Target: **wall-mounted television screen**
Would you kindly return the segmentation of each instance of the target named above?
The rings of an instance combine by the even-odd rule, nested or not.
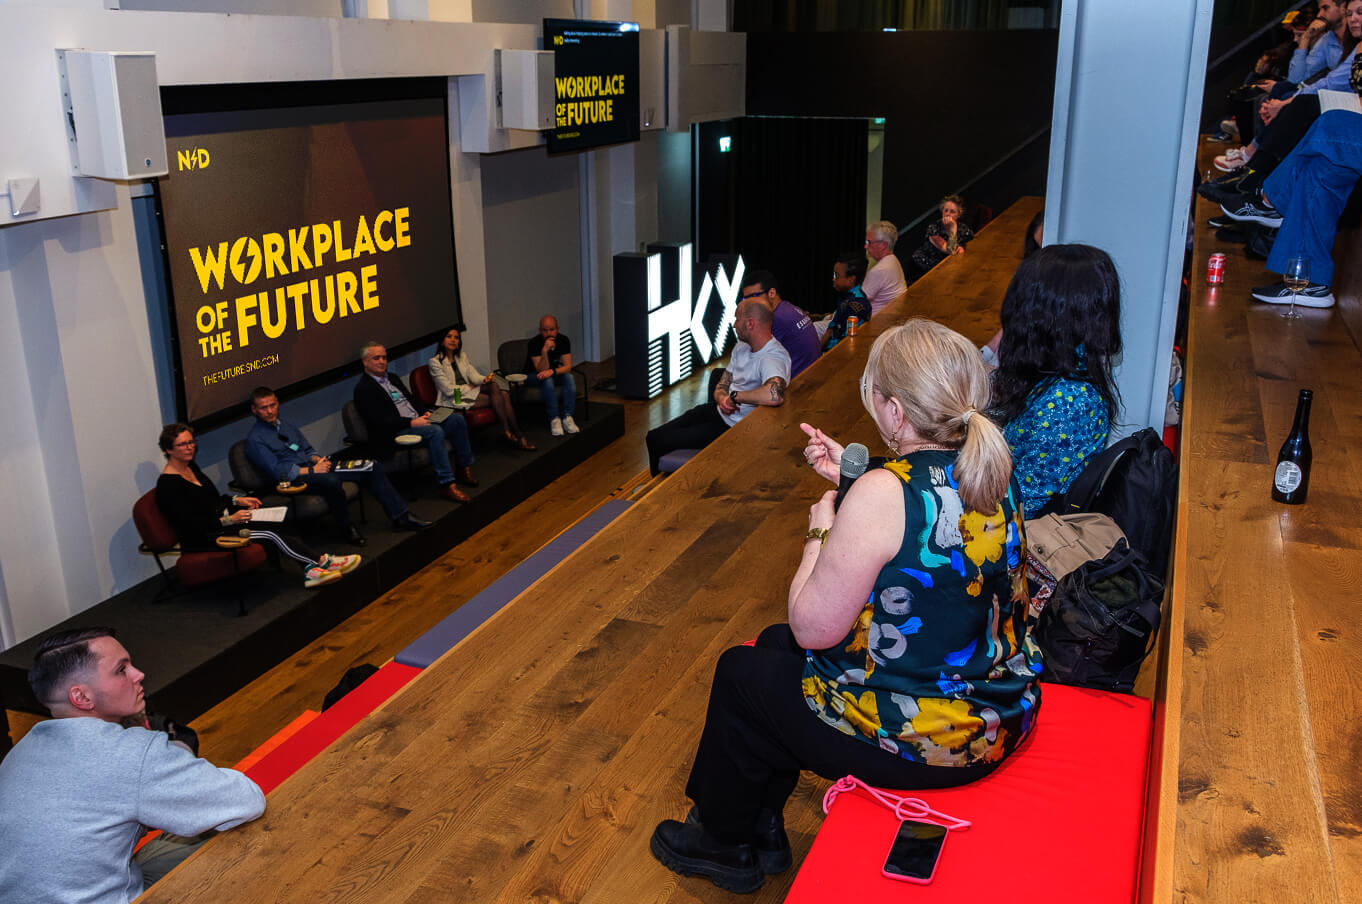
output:
[[[443,97],[408,97],[390,100],[174,114],[165,119],[170,172],[158,185],[169,270],[183,415],[190,423],[205,423],[239,412],[252,387],[265,384],[282,391],[314,383],[356,363],[362,343],[372,339],[393,347],[429,336],[459,319],[451,213],[446,111]]]
[[[577,151],[603,145],[639,140],[640,134],[639,55],[639,27],[637,23],[582,20],[544,19],[544,44],[554,52],[556,102],[554,127],[546,133],[549,152]]]

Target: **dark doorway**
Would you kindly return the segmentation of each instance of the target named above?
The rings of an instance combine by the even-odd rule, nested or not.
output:
[[[868,120],[862,119],[747,117],[739,120],[705,123],[695,127],[696,248],[700,261],[715,253],[741,253],[749,268],[772,270],[784,298],[817,314],[832,309],[831,268],[838,254],[863,248],[868,160]]]

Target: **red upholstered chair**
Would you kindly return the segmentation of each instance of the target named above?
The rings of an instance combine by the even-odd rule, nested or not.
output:
[[[413,370],[409,376],[411,391],[422,404],[429,407],[434,407],[438,397],[438,392],[431,375],[428,365],[421,365]],[[467,409],[461,412],[470,428],[483,426],[495,423],[497,419],[493,408],[489,407]]]
[[[822,904],[828,900],[959,904],[963,902],[1006,899],[1105,904],[1129,904],[1137,896],[1152,723],[1152,702],[1144,698],[1044,683],[1041,707],[1034,730],[1002,765],[986,778],[954,789],[902,793],[925,800],[934,810],[973,822],[970,828],[950,831],[932,884],[920,885],[884,878],[880,872],[898,826],[897,817],[858,788],[837,797],[785,900],[786,904]]]
[[[174,586],[175,578],[184,589],[233,578],[257,568],[265,562],[266,554],[262,545],[253,542],[236,549],[181,553],[173,575],[163,563],[162,556],[176,551],[179,541],[175,529],[160,511],[156,503],[154,489],[142,495],[133,507],[133,520],[142,542],[139,551],[153,556],[161,573],[166,576],[166,585],[156,597],[158,601],[177,594],[168,593]],[[238,608],[240,616],[246,614],[244,600],[238,591]]]
[[[409,374],[409,385],[413,394],[420,403],[428,408],[433,408],[437,402],[438,393],[428,365],[420,365]]]

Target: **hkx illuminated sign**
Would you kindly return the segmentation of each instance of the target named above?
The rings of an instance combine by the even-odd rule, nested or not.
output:
[[[690,375],[697,354],[702,365],[724,354],[731,334],[745,266],[740,255],[712,258],[709,266],[698,272],[700,289],[692,296],[695,273],[691,244],[656,243],[648,245],[646,254],[619,254],[614,258],[616,330],[615,334],[617,391],[624,397],[649,398]]]

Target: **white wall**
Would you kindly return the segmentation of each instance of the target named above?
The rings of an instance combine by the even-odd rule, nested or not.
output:
[[[483,214],[487,247],[486,254],[489,333],[501,340],[532,335],[542,314],[554,314],[577,348],[583,339],[582,331],[578,169],[578,155],[549,156],[542,147],[482,157]]]

